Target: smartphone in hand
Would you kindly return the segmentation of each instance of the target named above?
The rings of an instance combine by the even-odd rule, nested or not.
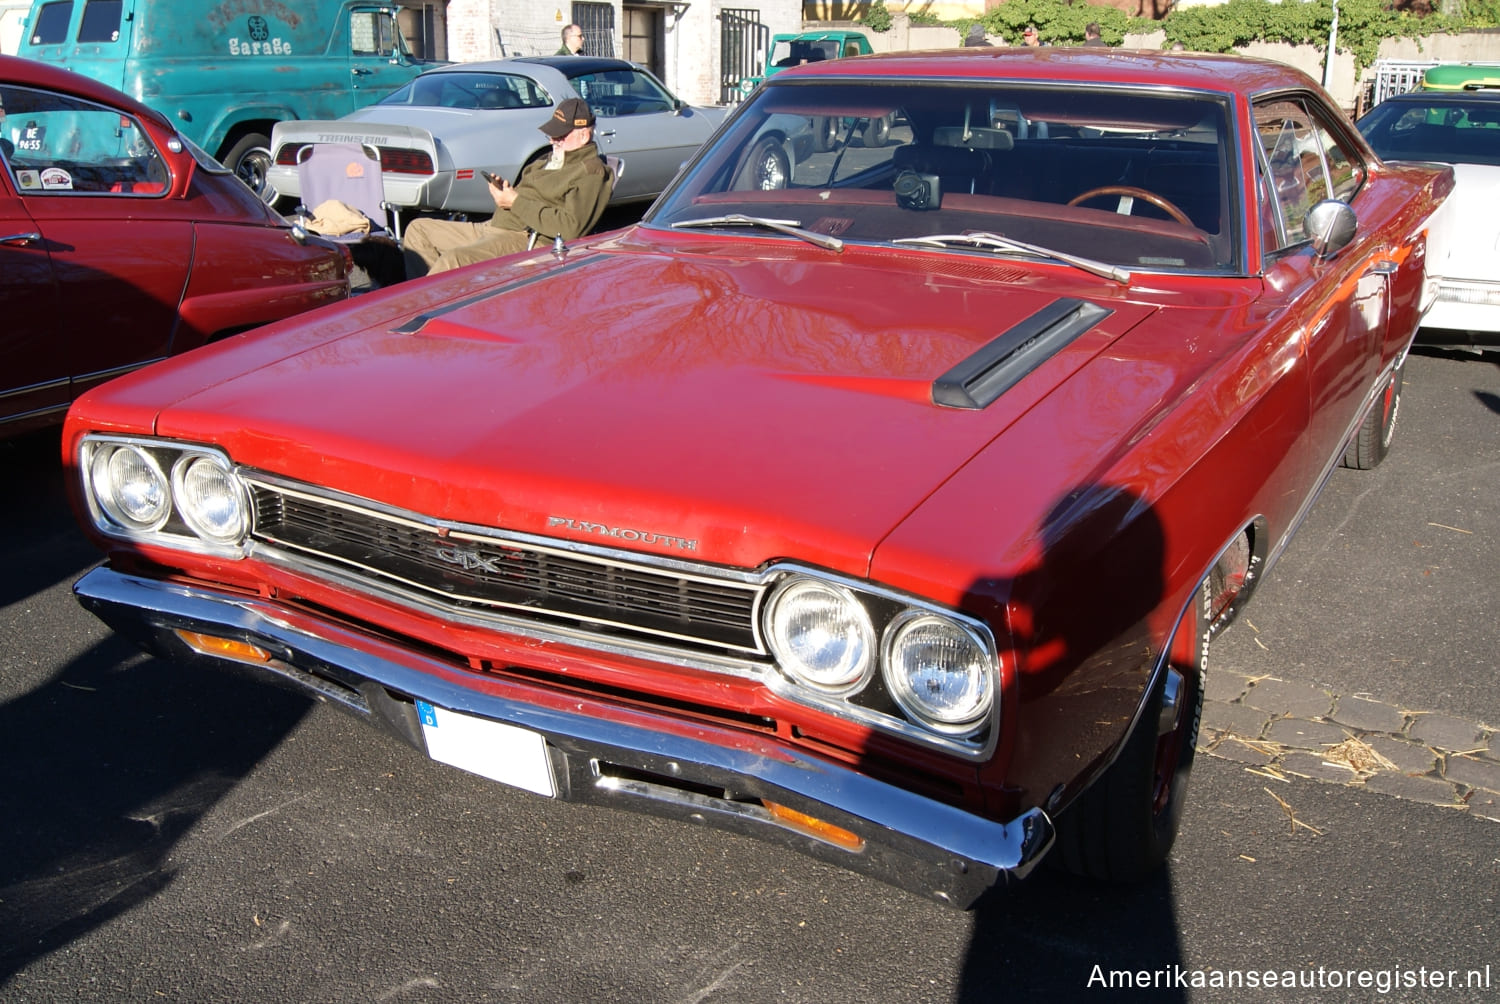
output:
[[[481,170],[481,174],[489,183],[501,188],[505,188],[505,183],[503,179],[487,170]]]

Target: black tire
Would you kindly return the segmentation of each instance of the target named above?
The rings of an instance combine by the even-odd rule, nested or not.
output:
[[[1404,375],[1405,361],[1404,357],[1392,374],[1383,391],[1348,447],[1342,460],[1342,467],[1368,471],[1379,465],[1387,455],[1394,436],[1399,412]]]
[[[868,148],[877,148],[884,147],[888,141],[890,125],[886,117],[882,116],[869,119],[862,133],[862,144]]]
[[[825,152],[833,149],[836,144],[841,121],[836,117],[814,117],[811,122],[813,133],[813,148],[819,152]]]
[[[251,132],[240,137],[220,159],[223,164],[244,181],[250,189],[269,204],[275,200],[277,193],[268,187],[266,179],[272,163],[269,137],[263,134]]]
[[[791,170],[790,160],[783,145],[774,137],[768,136],[759,140],[748,155],[742,174],[745,189],[764,191],[784,189],[789,186]]]
[[[1155,683],[1143,713],[1113,764],[1058,817],[1053,862],[1074,874],[1101,881],[1120,883],[1139,881],[1163,865],[1175,840],[1188,785],[1202,712],[1203,684],[1207,670],[1209,585],[1206,581],[1195,593],[1193,608],[1176,631],[1167,660],[1166,670]]]

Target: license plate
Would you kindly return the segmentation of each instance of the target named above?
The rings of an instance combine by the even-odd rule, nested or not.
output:
[[[553,798],[558,793],[551,763],[543,736],[529,730],[468,715],[436,706],[424,701],[416,701],[429,756],[433,759],[490,779]]]

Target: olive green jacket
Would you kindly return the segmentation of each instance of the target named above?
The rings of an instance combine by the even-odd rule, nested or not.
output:
[[[548,241],[560,235],[567,242],[584,235],[594,224],[608,202],[612,189],[611,175],[593,140],[581,147],[566,153],[562,165],[554,170],[547,170],[545,158],[533,162],[524,169],[516,187],[516,200],[509,210],[497,210],[489,225],[505,230],[522,231],[533,230]]]

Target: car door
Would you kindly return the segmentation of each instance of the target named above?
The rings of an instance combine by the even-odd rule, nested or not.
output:
[[[370,104],[406,83],[415,72],[402,44],[396,19],[390,8],[354,8],[350,13],[349,65],[350,73],[350,103],[338,114],[345,114]]]
[[[596,114],[595,138],[601,153],[620,157],[625,167],[614,189],[614,202],[650,197],[660,193],[713,130],[713,122],[691,107],[683,106],[645,70],[613,69],[579,75],[570,81]]]
[[[1327,464],[1336,460],[1382,366],[1391,308],[1390,277],[1398,265],[1388,245],[1388,214],[1379,199],[1358,197],[1367,175],[1365,167],[1339,140],[1319,104],[1306,96],[1290,95],[1258,102],[1254,110],[1261,172],[1262,231],[1268,245],[1265,273],[1268,291],[1287,308],[1301,312],[1298,321],[1305,344],[1310,386],[1309,463]],[[1355,210],[1359,224],[1353,242],[1326,260],[1315,255],[1304,221],[1312,206],[1330,197],[1349,203]]]
[[[0,114],[0,218],[0,318],[0,357],[6,361],[0,376],[0,423],[64,408],[68,402],[68,357],[48,334],[59,313],[58,290],[49,255],[38,227],[17,192],[15,176],[10,167],[10,145],[4,119]]]
[[[14,188],[6,234],[36,235],[7,245],[4,285],[11,286],[10,264],[16,264],[41,277],[44,259],[50,274],[38,294],[11,290],[27,303],[16,312],[30,319],[24,329],[6,322],[7,344],[24,340],[33,363],[26,381],[66,379],[65,399],[113,376],[169,354],[178,318],[178,308],[193,260],[193,225],[171,193],[171,175],[150,134],[135,120],[116,109],[36,87],[0,84],[0,97],[6,107],[5,134],[14,151],[9,157],[7,182]]]

